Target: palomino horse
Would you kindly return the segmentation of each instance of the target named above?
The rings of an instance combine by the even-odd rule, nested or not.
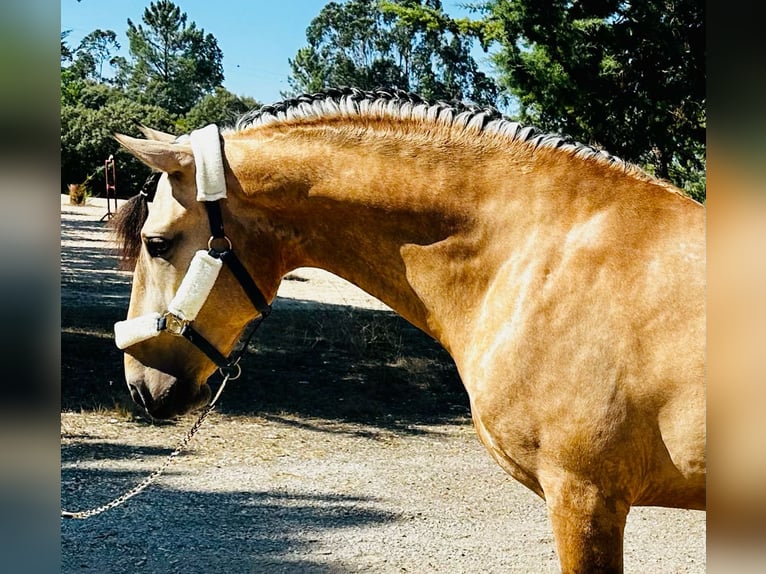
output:
[[[179,138],[146,129],[147,140],[116,136],[122,145],[162,175],[146,222],[135,214],[141,199],[125,207],[118,226],[136,264],[128,320],[117,325],[118,345],[126,350],[125,371],[132,396],[154,416],[168,417],[203,404],[211,394],[205,381],[230,352],[246,325],[269,307],[283,276],[298,266],[320,267],[355,283],[440,342],[453,357],[470,399],[473,421],[481,441],[502,468],[546,501],[563,572],[621,572],[624,522],[632,504],[701,509],[705,508],[705,271],[704,208],[671,186],[602,151],[501,119],[491,111],[431,105],[408,93],[342,89],[301,97],[245,114],[234,129],[219,133],[215,125]],[[233,251],[240,264],[220,266]],[[206,254],[209,239],[220,244]],[[193,327],[193,336],[173,336]]]

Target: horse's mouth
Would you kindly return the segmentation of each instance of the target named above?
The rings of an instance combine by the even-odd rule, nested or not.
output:
[[[153,419],[166,419],[185,414],[190,411],[201,407],[207,404],[211,396],[211,389],[207,383],[200,386],[185,384],[177,381],[157,396],[153,396],[146,385],[142,382],[129,382],[128,385],[133,401],[147,412]]]

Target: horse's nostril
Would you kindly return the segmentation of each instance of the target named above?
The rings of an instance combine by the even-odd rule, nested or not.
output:
[[[146,409],[147,407],[145,400],[140,388],[136,383],[128,382],[128,386],[131,397],[135,403],[142,407]]]

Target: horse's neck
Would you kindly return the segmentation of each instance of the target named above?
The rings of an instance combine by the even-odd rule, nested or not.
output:
[[[413,157],[411,153],[393,147],[382,151],[374,145],[365,150],[365,142],[341,143],[320,139],[301,138],[297,140],[277,138],[267,142],[254,137],[227,142],[227,155],[233,170],[253,205],[281,239],[284,272],[303,266],[319,267],[345,278],[381,300],[417,326],[435,336],[439,334],[431,312],[413,284],[405,252],[413,246],[437,245],[472,225],[474,200],[469,195],[474,174],[455,163],[448,165]]]
[[[378,298],[449,348],[459,339],[474,306],[479,305],[498,269],[507,262],[514,249],[529,249],[530,238],[555,233],[553,227],[572,224],[560,216],[567,191],[550,192],[566,178],[558,162],[536,170],[533,158],[519,158],[495,148],[478,153],[467,145],[458,144],[448,152],[428,147],[427,142],[355,141],[302,137],[292,139],[283,135],[268,140],[239,138],[226,147],[233,168],[249,199],[281,239],[284,272],[303,266],[321,267],[352,282]],[[536,257],[545,258],[544,248],[552,242],[544,239],[535,245]],[[585,218],[589,208],[583,204],[576,208]]]

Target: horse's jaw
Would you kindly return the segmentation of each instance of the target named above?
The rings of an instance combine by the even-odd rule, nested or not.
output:
[[[141,407],[154,419],[166,419],[183,414],[207,404],[211,396],[211,388],[205,383],[201,384],[193,380],[181,379],[158,370],[144,366],[134,358],[125,354],[125,369],[127,385],[134,402]]]

